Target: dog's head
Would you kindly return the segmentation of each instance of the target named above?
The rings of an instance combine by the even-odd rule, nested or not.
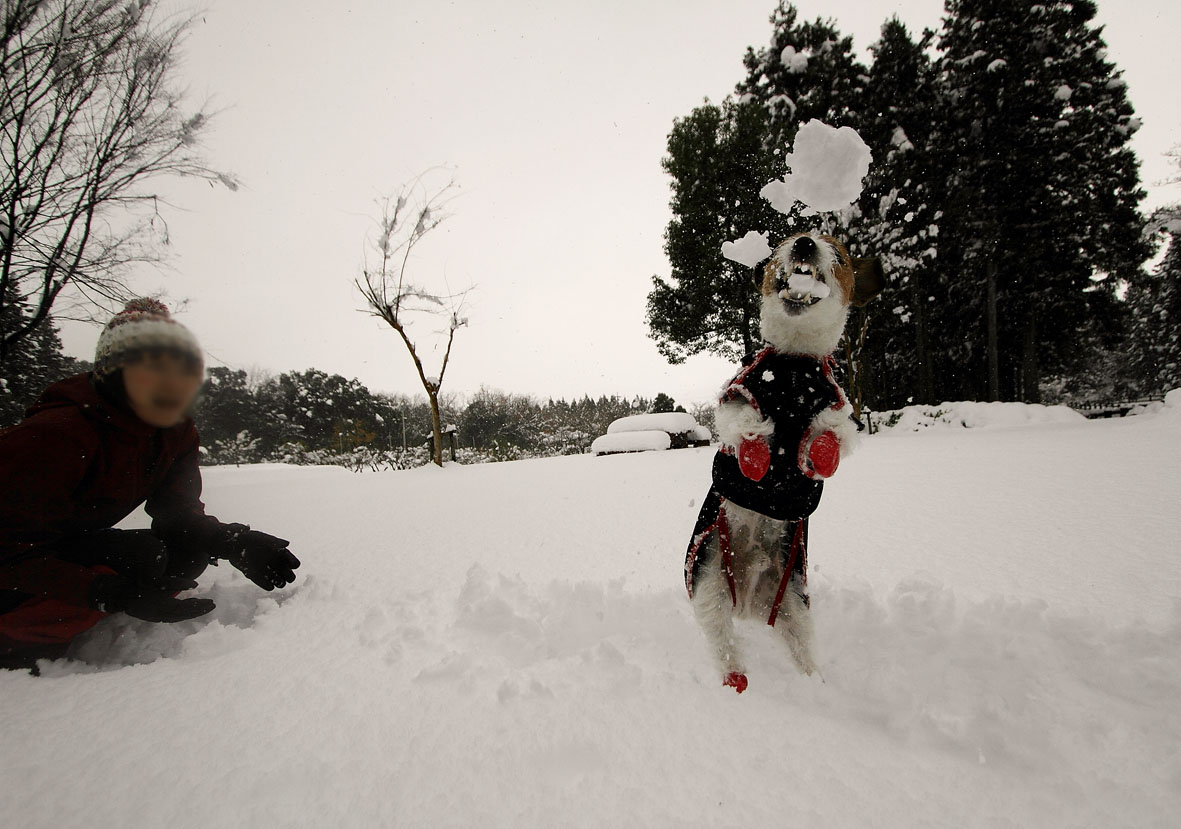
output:
[[[851,257],[842,243],[830,236],[811,233],[798,233],[788,238],[778,246],[765,266],[761,288],[763,294],[761,324],[764,339],[779,351],[823,356],[835,350],[843,332],[850,305],[863,305],[883,289],[884,277],[880,261],[876,257],[857,259]]]

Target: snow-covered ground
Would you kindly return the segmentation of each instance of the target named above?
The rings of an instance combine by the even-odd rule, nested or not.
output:
[[[295,586],[265,595],[224,566],[206,576],[199,592],[220,603],[212,618],[163,627],[113,617],[86,637],[75,660],[46,665],[44,678],[0,671],[0,814],[10,826],[224,827],[229,826],[1176,826],[1181,809],[1181,412],[1175,407],[1119,421],[1033,420],[994,428],[894,430],[870,438],[831,481],[812,525],[811,584],[823,678],[798,676],[780,645],[756,624],[742,629],[750,643],[750,689],[741,696],[720,685],[683,593],[682,555],[708,481],[709,449],[354,475],[341,469],[268,466],[206,472],[210,512],[288,537],[305,563]]]

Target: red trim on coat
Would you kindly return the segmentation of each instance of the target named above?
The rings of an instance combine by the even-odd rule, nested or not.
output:
[[[691,600],[694,596],[693,585],[693,573],[695,569],[697,556],[701,548],[712,533],[717,531],[719,536],[719,543],[723,572],[726,576],[733,604],[736,608],[736,584],[734,578],[732,552],[730,542],[729,525],[725,515],[725,500],[721,499],[717,520],[696,536],[694,545],[687,557],[685,568],[685,576],[687,591]]]
[[[755,354],[750,365],[743,368],[727,385],[719,399],[719,404],[729,402],[734,399],[730,392],[736,392],[744,398],[755,410],[761,414],[761,408],[751,392],[742,385],[745,380],[764,358],[770,354],[776,353],[774,348],[768,345]]]
[[[787,564],[771,609],[767,625],[774,627],[783,598],[785,594],[796,562],[800,556],[804,556],[804,563],[802,579],[806,586],[806,551],[804,541],[804,532],[807,518],[797,522],[790,548]]]

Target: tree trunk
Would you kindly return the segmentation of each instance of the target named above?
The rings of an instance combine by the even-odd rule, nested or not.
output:
[[[988,401],[995,401],[999,399],[999,364],[997,322],[997,266],[995,260],[990,259],[986,266],[987,274],[987,297],[986,301],[987,331],[988,385]]]
[[[917,396],[916,403],[934,403],[934,384],[928,340],[926,299],[923,288],[922,282],[917,273],[911,273],[912,292],[912,300],[915,316],[915,348],[917,376]]]
[[[1040,366],[1038,353],[1036,312],[1031,308],[1026,323],[1023,346],[1021,379],[1022,383],[1022,398],[1025,403],[1040,403]]]
[[[847,366],[847,387],[848,399],[853,411],[854,417],[861,419],[864,399],[865,345],[869,319],[867,310],[861,307],[854,318],[858,332],[856,342],[854,343],[847,328],[844,338],[845,353]]]
[[[742,313],[742,330],[744,350],[744,354],[749,354],[753,353],[755,349],[753,339],[751,335],[751,315],[749,310],[744,303]]]
[[[428,394],[431,410],[433,437],[432,462],[441,467],[443,465],[442,458],[442,438],[441,419],[438,401],[438,391],[434,390],[428,389]]]

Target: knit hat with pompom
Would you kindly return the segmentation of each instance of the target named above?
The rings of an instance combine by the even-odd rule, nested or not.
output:
[[[204,372],[204,359],[202,350],[195,336],[184,326],[172,319],[167,307],[156,299],[138,298],[127,303],[124,309],[113,317],[100,334],[95,353],[95,372],[101,376],[133,363],[152,352],[167,352],[191,362],[200,372]]]

